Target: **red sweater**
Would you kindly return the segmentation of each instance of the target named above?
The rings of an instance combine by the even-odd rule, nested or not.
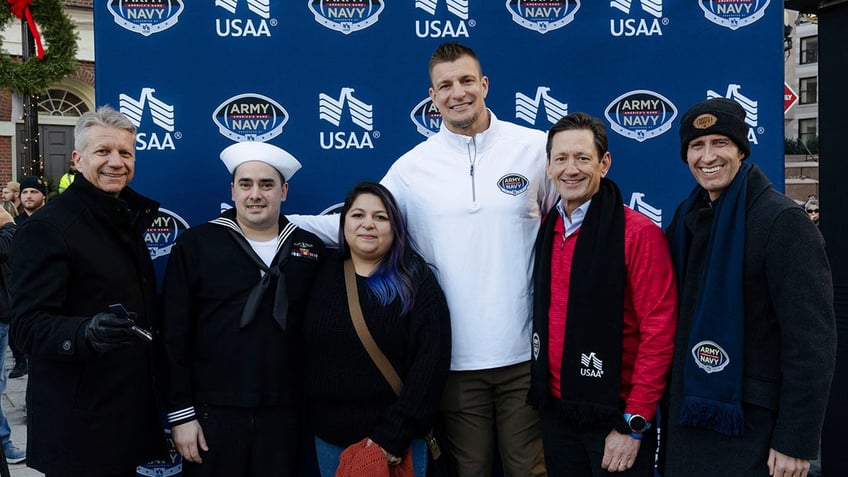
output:
[[[627,271],[627,282],[625,290],[621,398],[626,404],[624,412],[639,414],[649,420],[654,417],[657,403],[663,394],[672,358],[677,317],[677,291],[673,268],[667,242],[662,230],[641,214],[625,206],[625,264]],[[554,232],[561,240],[553,239],[551,277],[551,297],[548,315],[549,321],[548,363],[549,367],[548,385],[551,395],[561,398],[560,377],[572,259],[579,229],[563,241],[564,226],[561,216],[555,224]]]

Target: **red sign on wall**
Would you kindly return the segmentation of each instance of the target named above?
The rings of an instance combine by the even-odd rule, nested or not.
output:
[[[788,111],[799,99],[797,95],[788,84],[784,83],[784,113],[785,115]]]

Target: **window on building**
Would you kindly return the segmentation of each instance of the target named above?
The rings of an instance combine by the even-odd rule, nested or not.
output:
[[[800,78],[799,83],[800,96],[799,101],[800,104],[811,104],[817,102],[817,77],[809,77],[807,78]]]
[[[817,36],[812,36],[810,37],[801,38],[800,43],[800,64],[808,64],[817,62],[818,52],[818,40]]]
[[[90,110],[83,100],[76,95],[66,90],[53,88],[41,95],[38,105],[39,110],[39,114],[45,115],[67,117],[78,117]]]
[[[809,144],[817,138],[817,118],[809,118],[807,119],[798,119],[798,138],[805,144]]]

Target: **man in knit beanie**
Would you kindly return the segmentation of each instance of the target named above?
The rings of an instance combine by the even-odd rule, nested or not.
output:
[[[44,184],[38,177],[32,176],[26,176],[21,179],[20,186],[20,196],[23,207],[23,213],[19,214],[15,219],[15,223],[19,225],[36,211],[46,204],[47,194],[47,190]]]
[[[749,476],[805,476],[817,451],[835,363],[836,345],[831,273],[821,234],[799,205],[771,187],[769,180],[749,158],[751,154],[744,109],[733,100],[718,98],[697,103],[683,115],[680,123],[681,156],[698,184],[678,208],[667,233],[678,278],[679,317],[671,377],[669,409],[662,434],[666,440],[664,477]]]

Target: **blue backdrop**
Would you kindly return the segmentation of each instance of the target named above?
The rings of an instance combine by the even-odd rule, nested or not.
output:
[[[604,119],[610,132],[611,178],[621,186],[625,202],[665,227],[678,203],[695,183],[679,156],[678,126],[681,114],[694,103],[713,96],[731,97],[746,107],[753,158],[782,191],[783,175],[783,97],[782,2],[767,0],[394,0],[99,0],[95,2],[96,102],[119,108],[138,125],[138,159],[133,188],[160,201],[165,211],[146,237],[160,274],[174,239],[185,227],[212,219],[230,199],[230,177],[217,154],[236,140],[268,141],[289,151],[303,163],[303,169],[292,179],[284,212],[317,213],[339,202],[354,183],[364,179],[379,180],[396,158],[439,128],[440,120],[428,98],[428,59],[438,43],[456,40],[475,49],[491,84],[486,104],[502,119],[545,131],[566,112],[584,111]]]
[[[491,84],[487,104],[500,118],[546,131],[565,112],[584,111],[604,119],[610,131],[611,177],[621,186],[626,202],[666,226],[676,205],[695,183],[679,157],[678,123],[681,115],[691,105],[712,95],[736,98],[747,109],[753,158],[782,190],[783,102],[782,2],[752,0],[530,1],[510,0],[311,0],[307,1],[255,0],[103,0],[95,2],[96,102],[119,108],[138,124],[138,157],[134,188],[160,201],[166,212],[147,238],[160,269],[176,236],[189,225],[209,220],[230,200],[229,177],[217,154],[234,141],[261,140],[290,150],[305,166],[292,180],[284,212],[317,213],[340,201],[350,186],[363,179],[379,180],[394,160],[439,127],[440,119],[429,101],[427,63],[438,43],[455,40],[475,48]]]

